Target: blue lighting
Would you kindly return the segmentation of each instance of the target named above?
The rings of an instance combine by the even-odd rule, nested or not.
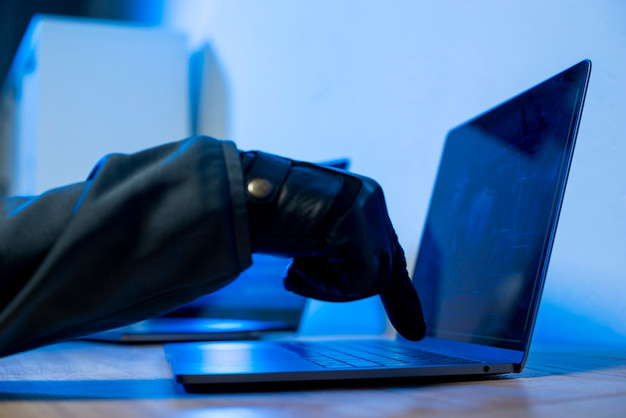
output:
[[[228,111],[231,138],[243,149],[256,148],[301,159],[321,160],[341,155],[352,157],[354,171],[375,177],[384,187],[392,218],[411,265],[414,260],[444,136],[449,129],[588,56],[597,67],[591,83],[544,293],[545,310],[540,310],[536,341],[565,339],[586,343],[625,342],[626,283],[623,279],[626,263],[623,253],[626,243],[626,178],[623,167],[626,131],[622,119],[626,45],[623,41],[626,6],[619,2],[590,2],[573,7],[566,0],[497,4],[490,2],[416,2],[408,0],[389,3],[376,1],[342,2],[249,2],[239,1],[210,2],[198,1],[166,1],[163,25],[185,32],[194,46],[209,42],[228,79]],[[320,332],[334,317],[347,326],[365,315],[382,315],[374,303],[360,307],[313,305],[308,311],[320,319],[325,311],[333,313],[316,323]],[[579,330],[580,317],[591,320]]]

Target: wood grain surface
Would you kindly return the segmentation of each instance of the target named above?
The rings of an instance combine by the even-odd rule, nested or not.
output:
[[[309,388],[285,391],[268,390],[261,385],[253,391],[198,394],[187,394],[174,381],[160,345],[143,345],[133,346],[77,341],[58,345],[6,358],[0,360],[0,417],[185,417],[189,418],[212,417],[417,417],[479,416],[485,417],[573,416],[590,417],[626,417],[626,347],[593,348],[567,347],[538,347],[533,350],[524,373],[474,381],[422,382],[388,386],[378,384],[362,387]]]

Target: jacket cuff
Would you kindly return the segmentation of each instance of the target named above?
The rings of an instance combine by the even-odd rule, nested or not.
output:
[[[232,141],[222,141],[222,147],[229,185],[230,197],[234,219],[233,227],[237,251],[237,256],[242,270],[247,268],[252,264],[251,253],[252,253],[251,240],[251,234],[246,204],[246,197],[243,173],[239,152]]]

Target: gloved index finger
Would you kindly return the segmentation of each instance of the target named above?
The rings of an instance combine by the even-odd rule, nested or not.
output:
[[[409,340],[418,341],[424,338],[426,331],[426,327],[421,304],[416,290],[408,275],[404,254],[397,243],[398,248],[393,255],[392,278],[389,286],[380,296],[387,314],[392,324],[401,336]]]
[[[406,278],[394,279],[388,289],[380,295],[387,314],[392,324],[401,336],[409,340],[418,341],[424,338],[426,331],[426,326],[424,320],[420,302],[417,293],[408,277]]]

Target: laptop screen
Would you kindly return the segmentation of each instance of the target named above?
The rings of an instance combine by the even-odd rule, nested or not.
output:
[[[421,298],[430,336],[520,350],[526,346],[537,310],[568,172],[589,71],[589,61],[579,64],[451,131],[447,138],[423,234],[413,279]]]

